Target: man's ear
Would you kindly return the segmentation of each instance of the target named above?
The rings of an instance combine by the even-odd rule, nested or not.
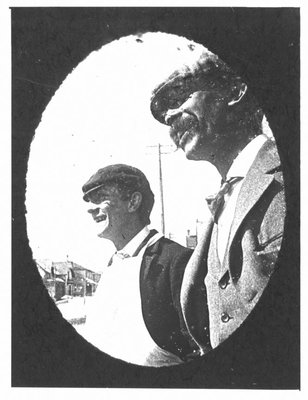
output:
[[[241,82],[242,83],[238,83],[234,89],[233,94],[232,100],[229,103],[228,101],[228,106],[231,106],[239,102],[244,96],[247,90],[247,86],[245,83]]]
[[[142,200],[142,194],[139,192],[134,192],[131,196],[130,201],[129,199],[128,210],[130,212],[134,212],[140,207]]]

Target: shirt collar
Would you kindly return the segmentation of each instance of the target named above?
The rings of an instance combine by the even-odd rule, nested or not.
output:
[[[267,141],[268,137],[264,134],[260,134],[247,144],[245,147],[234,160],[227,174],[227,179],[237,176],[241,177],[245,177],[259,151],[263,144]]]
[[[142,230],[137,233],[126,245],[123,249],[119,250],[120,253],[124,253],[130,255],[128,256],[132,256],[142,242],[148,235],[150,232],[149,227],[147,226],[145,226]]]

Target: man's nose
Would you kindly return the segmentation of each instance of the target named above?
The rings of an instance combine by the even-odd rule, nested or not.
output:
[[[183,109],[181,107],[176,109],[171,109],[166,112],[165,117],[165,122],[167,125],[171,125],[175,118],[176,118],[183,113]]]

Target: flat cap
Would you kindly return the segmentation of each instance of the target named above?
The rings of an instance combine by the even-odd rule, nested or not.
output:
[[[189,63],[182,65],[158,85],[153,89],[150,106],[152,114],[160,123],[165,123],[165,115],[168,110],[178,108],[193,92],[203,90],[210,87],[222,87],[229,80],[231,76],[235,76],[229,67],[217,56],[204,48],[203,53],[197,52],[196,57],[191,59]]]
[[[125,164],[113,164],[100,169],[83,185],[82,190],[84,194],[83,199],[86,201],[90,201],[90,197],[91,193],[104,186],[110,184],[115,184],[119,185],[120,189],[131,189],[135,191],[139,191],[142,193],[144,190],[151,191],[148,180],[147,179],[143,172],[136,168]]]

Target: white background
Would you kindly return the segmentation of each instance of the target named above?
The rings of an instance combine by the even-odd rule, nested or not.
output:
[[[182,150],[176,151],[168,134],[168,127],[155,120],[150,111],[151,90],[176,68],[203,50],[202,45],[197,45],[193,53],[188,47],[189,41],[174,35],[162,33],[147,33],[139,39],[133,35],[113,42],[92,53],[73,70],[48,104],[34,138],[31,147],[28,165],[26,201],[28,235],[34,258],[61,261],[68,259],[92,270],[100,270],[109,259],[114,248],[109,241],[97,237],[95,223],[87,210],[90,206],[82,200],[82,185],[100,168],[112,163],[125,163],[141,169],[148,178],[155,196],[155,204],[152,215],[152,226],[159,230],[161,226],[161,205],[160,201],[158,151],[157,144],[161,142],[162,148],[162,165],[166,234],[172,233],[176,240],[186,245],[185,236],[188,229],[195,234],[197,219],[202,220],[208,212],[205,197],[220,186],[220,177],[217,171],[210,163],[202,161],[187,161]]]

